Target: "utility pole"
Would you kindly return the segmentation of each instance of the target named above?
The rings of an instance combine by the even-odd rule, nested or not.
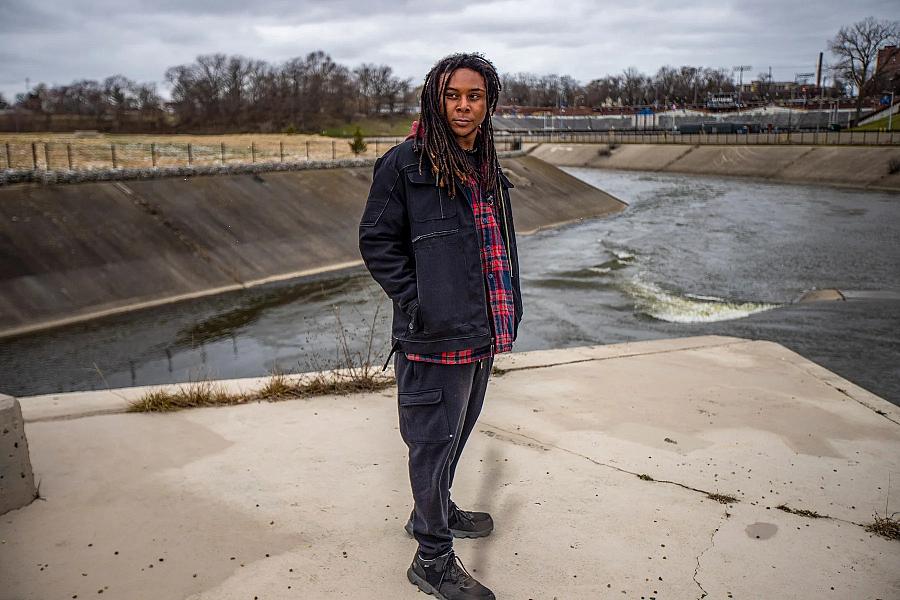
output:
[[[733,67],[733,72],[735,71],[739,72],[739,80],[738,103],[738,114],[740,114],[740,110],[742,105],[742,78],[743,72],[752,70],[752,66],[748,65],[741,65]]]

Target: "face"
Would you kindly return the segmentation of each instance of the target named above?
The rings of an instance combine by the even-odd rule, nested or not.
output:
[[[480,73],[468,68],[459,68],[451,73],[444,95],[444,114],[459,145],[465,149],[472,149],[480,126],[486,117],[487,111],[486,86],[484,79]]]

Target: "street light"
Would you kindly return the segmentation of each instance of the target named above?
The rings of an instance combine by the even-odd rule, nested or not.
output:
[[[738,103],[738,113],[739,115],[742,103],[742,80],[743,72],[752,70],[752,66],[748,65],[733,66],[733,72],[735,71],[739,72]]]

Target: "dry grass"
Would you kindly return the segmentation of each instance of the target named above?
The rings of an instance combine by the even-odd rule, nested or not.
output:
[[[284,374],[278,373],[272,375],[259,390],[251,393],[234,394],[226,392],[222,387],[211,381],[195,382],[180,386],[173,391],[163,390],[153,390],[128,405],[128,412],[170,412],[192,408],[219,406],[229,406],[264,401],[272,402],[324,395],[346,395],[356,393],[380,391],[393,385],[395,380],[391,377],[373,374],[365,378],[354,377],[347,374],[333,371],[326,373],[317,373],[309,377],[293,380]]]
[[[366,335],[365,353],[352,351],[347,329],[343,325],[339,308],[335,307],[338,346],[341,358],[339,365],[332,369],[317,368],[316,372],[293,377],[278,371],[273,372],[262,387],[251,393],[232,394],[227,392],[218,384],[208,381],[195,382],[177,387],[175,391],[155,390],[130,403],[128,408],[129,412],[168,412],[190,408],[213,406],[227,406],[262,401],[277,401],[324,395],[344,395],[379,391],[394,385],[394,378],[384,375],[373,363],[373,345],[376,324],[381,307],[379,302]]]
[[[876,514],[874,517],[874,522],[865,526],[866,531],[880,535],[888,539],[896,540],[900,540],[900,522],[891,516],[882,517]]]
[[[71,161],[73,170],[82,170],[112,167],[113,144],[115,146],[116,168],[149,168],[155,166],[170,167],[191,165],[204,166],[223,164],[222,144],[225,145],[224,164],[260,162],[294,162],[307,160],[324,160],[353,158],[357,156],[351,151],[347,140],[316,135],[302,134],[149,135],[143,134],[107,134],[99,133],[86,136],[69,133],[36,132],[32,133],[0,133],[0,168],[31,169],[36,160],[37,168],[51,170],[67,170]],[[359,156],[375,158],[376,148],[379,156],[395,143],[396,139],[377,144],[370,142],[367,151]],[[32,142],[36,146],[32,153]],[[9,144],[8,155],[5,144]]]
[[[243,395],[229,394],[219,385],[209,381],[200,381],[179,386],[175,391],[155,390],[147,393],[137,400],[130,403],[128,407],[128,412],[168,412],[190,408],[240,404],[251,400]]]
[[[738,502],[738,498],[727,494],[715,493],[707,494],[707,498],[711,499],[723,504],[730,504]]]
[[[806,509],[795,509],[783,504],[776,507],[777,509],[793,514],[809,518],[824,518],[824,516],[814,511]]]

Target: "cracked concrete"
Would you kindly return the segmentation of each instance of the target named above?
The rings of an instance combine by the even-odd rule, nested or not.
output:
[[[497,359],[504,374],[491,380],[484,414],[461,462],[453,497],[463,506],[492,512],[497,526],[490,538],[458,541],[457,550],[467,566],[502,598],[900,598],[900,543],[869,534],[860,526],[884,508],[888,478],[900,475],[900,409],[774,344],[733,338],[703,337],[504,355]],[[394,391],[196,410],[164,415],[119,414],[134,389],[21,400],[34,469],[46,500],[0,517],[0,600],[97,596],[134,599],[163,597],[208,600],[247,598],[417,597],[403,574],[416,546],[401,530],[411,504]],[[780,504],[829,516],[813,519],[777,509]],[[733,494],[738,501],[722,505],[709,493]],[[256,380],[228,383],[238,390],[260,385]]]

